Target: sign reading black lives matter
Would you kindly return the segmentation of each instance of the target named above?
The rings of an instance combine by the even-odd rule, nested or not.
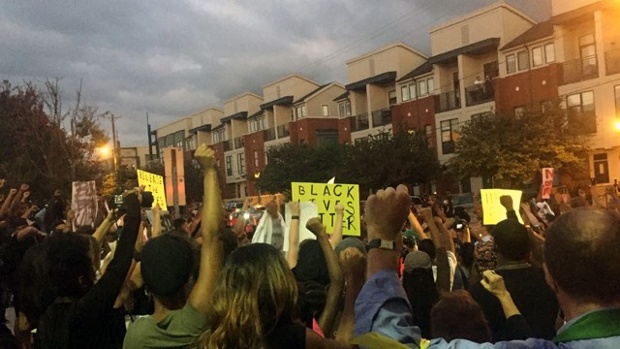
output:
[[[360,224],[360,215],[359,186],[355,184],[335,184],[295,182],[291,184],[292,200],[298,200],[301,202],[314,202],[317,206],[318,216],[320,217],[328,232],[332,232],[334,228],[336,220],[336,212],[335,208],[338,203],[342,203],[344,207],[343,230],[343,235],[359,236],[361,231]]]

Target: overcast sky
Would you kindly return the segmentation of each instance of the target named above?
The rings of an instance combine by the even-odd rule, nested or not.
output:
[[[29,80],[42,87],[46,79],[60,78],[65,109],[72,105],[81,79],[83,102],[122,117],[117,124],[121,146],[147,145],[146,115],[148,111],[151,125],[155,128],[211,106],[221,107],[224,101],[248,90],[261,95],[261,86],[295,72],[303,74],[321,83],[336,81],[346,84],[346,60],[396,41],[401,41],[430,56],[429,29],[450,19],[495,2],[488,0],[126,0],[0,0],[0,78],[16,85]],[[537,20],[545,20],[550,11],[543,0],[508,0],[509,3]],[[102,121],[103,128],[110,129],[110,121]]]

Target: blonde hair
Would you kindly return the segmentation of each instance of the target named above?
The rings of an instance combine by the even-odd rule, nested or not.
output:
[[[217,280],[213,296],[213,310],[209,322],[211,326],[202,336],[199,344],[199,348],[218,349],[249,348],[266,348],[265,341],[267,336],[277,325],[281,321],[292,321],[296,305],[298,292],[295,278],[280,251],[267,244],[252,244],[240,248],[231,254],[225,264]]]

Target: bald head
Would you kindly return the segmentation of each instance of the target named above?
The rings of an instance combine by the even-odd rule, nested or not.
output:
[[[620,301],[620,220],[619,216],[607,210],[588,208],[578,208],[562,215],[556,219],[547,233],[545,245],[545,262],[550,273],[561,289],[572,298],[576,300],[606,304],[610,304]]]

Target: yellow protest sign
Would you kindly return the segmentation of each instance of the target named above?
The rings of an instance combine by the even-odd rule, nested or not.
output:
[[[488,225],[494,225],[507,218],[506,209],[500,202],[500,197],[506,195],[511,197],[512,199],[513,210],[515,210],[518,219],[521,224],[524,224],[519,213],[519,209],[521,201],[522,191],[517,190],[499,189],[481,189],[480,193],[481,195],[481,201],[483,213],[483,224]]]
[[[137,170],[138,184],[140,186],[144,186],[146,192],[147,191],[152,192],[154,200],[153,206],[159,204],[163,211],[167,211],[167,208],[165,194],[165,189],[163,176],[140,170]]]
[[[360,220],[359,186],[354,184],[335,184],[295,182],[291,184],[292,199],[302,202],[313,202],[317,204],[318,217],[320,217],[328,232],[333,231],[336,217],[335,208],[338,202],[342,203],[344,207],[343,228],[343,234],[348,235],[359,236],[361,231]]]

